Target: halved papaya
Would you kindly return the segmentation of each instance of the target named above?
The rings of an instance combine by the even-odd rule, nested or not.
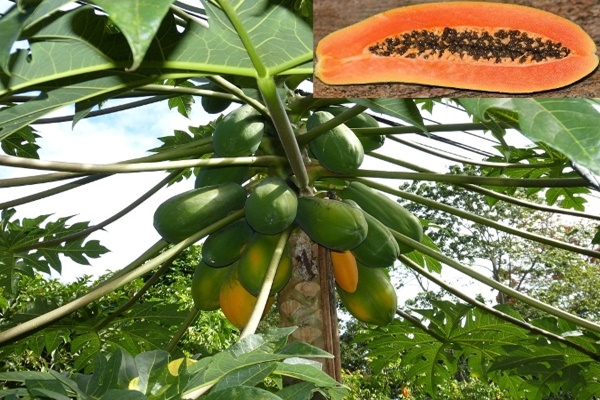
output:
[[[598,65],[595,42],[577,24],[549,12],[525,6],[498,3],[458,1],[413,5],[390,10],[330,34],[319,42],[316,51],[317,61],[314,74],[326,84],[356,84],[386,82],[399,82],[509,93],[527,93],[548,90],[568,85],[591,73]]]

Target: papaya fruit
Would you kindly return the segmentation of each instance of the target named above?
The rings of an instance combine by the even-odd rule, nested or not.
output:
[[[366,113],[362,113],[355,116],[348,120],[343,124],[352,129],[357,128],[379,128],[379,123],[373,117]],[[362,136],[358,133],[357,136],[363,147],[364,152],[368,153],[381,147],[385,141],[385,135],[368,135]],[[349,109],[347,107],[341,107],[329,106],[318,110],[329,112],[333,115],[336,116]]]
[[[230,182],[187,191],[174,196],[161,203],[155,211],[153,221],[154,227],[164,240],[171,243],[176,243],[220,220],[232,212],[243,208],[246,198],[245,190],[238,184]]]
[[[215,97],[211,96],[202,96],[201,101],[201,106],[207,113],[212,114],[217,114],[222,112],[226,110],[232,103],[232,101],[224,98]],[[219,92],[223,91],[217,84],[210,83],[202,87],[202,89],[210,90]]]
[[[397,305],[397,296],[394,288],[389,278],[384,269],[376,268],[368,268],[357,261],[358,277],[358,282],[356,290],[352,293],[350,293],[341,288],[339,284],[336,287],[339,298],[350,314],[360,321],[369,324],[384,326],[392,322],[396,313]]]
[[[248,105],[244,105],[239,108],[226,115],[216,126],[213,135],[213,148],[216,154],[222,157],[229,157],[248,156],[254,154],[260,145],[265,129],[265,120],[255,109]]]
[[[345,291],[349,293],[355,293],[358,283],[358,275],[357,262],[355,257],[351,251],[338,252],[334,251],[330,251],[330,255],[332,264],[334,278],[337,285]]]
[[[219,298],[220,288],[226,277],[228,272],[228,268],[215,268],[211,267],[206,263],[201,261],[195,270],[192,278],[191,291],[192,298],[197,309],[204,311],[212,311],[220,308]]]
[[[348,174],[357,170],[363,162],[364,156],[364,150],[360,141],[356,135],[345,125],[341,124],[317,137],[309,142],[309,146],[310,150],[323,166],[330,171],[341,174]],[[333,114],[323,111],[316,111],[307,118],[307,129],[309,130],[326,122],[334,118]]]
[[[343,251],[350,250],[356,247],[366,238],[367,234],[368,226],[363,213],[359,208],[340,201],[320,198],[316,197],[302,197],[298,199],[298,209],[296,221],[303,231],[315,242],[332,250],[339,251]]]
[[[584,77],[596,69],[598,62],[595,43],[583,29],[569,20],[545,11],[520,5],[486,2],[443,2],[414,5],[389,10],[332,33],[319,41],[316,50],[315,75],[323,82],[331,85],[388,82],[399,82],[507,93],[531,93],[563,87]]]
[[[215,185],[227,182],[233,182],[238,184],[242,184],[248,176],[249,167],[242,165],[240,166],[236,165],[234,166],[206,166],[200,168],[196,177],[194,185],[195,188],[200,188],[208,186]],[[213,154],[212,158],[218,158],[219,156]]]
[[[252,237],[254,233],[253,229],[249,226],[245,219],[239,219],[209,235],[203,244],[201,249],[202,259],[205,263],[214,268],[219,268],[229,265],[238,260]]]
[[[268,177],[261,181],[249,195],[246,201],[245,208],[246,219],[249,225],[256,231],[265,235],[274,235],[280,233],[291,225],[296,217],[298,200],[295,192],[279,177]]]
[[[219,297],[220,308],[228,320],[239,329],[245,327],[256,304],[257,298],[247,291],[242,285],[239,279],[238,273],[239,269],[238,267],[239,263],[237,262],[230,267],[226,277],[220,288]],[[263,313],[263,317],[274,302],[274,296],[270,296]]]
[[[264,235],[259,233],[255,233],[249,243],[242,255],[239,261],[239,279],[243,287],[254,296],[258,296],[267,272],[270,263],[278,242],[280,235]],[[270,295],[277,293],[286,285],[292,274],[293,265],[289,247],[286,245],[280,259],[270,292]]]
[[[359,182],[353,181],[337,194],[343,199],[349,199],[355,201],[361,209],[381,222],[390,229],[401,233],[419,242],[423,240],[423,229],[419,219],[412,214],[405,208],[385,195]],[[413,248],[398,242],[400,253],[407,253],[413,250]]]
[[[365,265],[371,267],[391,267],[400,254],[400,249],[398,244],[391,232],[382,222],[369,214],[363,211],[368,227],[368,232],[364,241],[358,246],[351,251],[355,258]]]

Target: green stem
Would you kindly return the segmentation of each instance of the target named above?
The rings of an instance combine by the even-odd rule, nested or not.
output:
[[[528,208],[540,211],[569,215],[584,218],[600,220],[600,215],[594,215],[579,211],[547,206],[519,199],[491,190],[468,184],[457,184],[457,186],[462,187],[468,190],[482,194],[502,201]],[[408,162],[376,153],[370,153],[370,156],[397,165],[419,172],[435,173],[433,171]]]
[[[216,75],[207,77],[207,79],[218,85],[236,96],[241,99],[247,104],[251,106],[259,112],[265,117],[269,117],[269,112],[267,108],[261,103],[257,100],[251,97],[244,93],[242,89],[233,84],[221,76]]]
[[[75,311],[151,271],[166,261],[174,257],[186,248],[193,244],[214,231],[242,217],[244,213],[242,209],[203,229],[195,234],[176,244],[172,247],[151,260],[140,260],[139,258],[134,261],[136,267],[130,269],[131,265],[124,267],[128,272],[117,277],[113,277],[92,289],[86,294],[66,304],[0,333],[0,345],[7,344],[26,336],[31,333],[49,325],[65,317]],[[155,246],[162,245],[162,241]]]
[[[464,164],[475,165],[484,167],[503,168],[547,168],[559,165],[560,162],[530,164],[520,163],[502,163],[496,162],[476,161],[461,157],[455,156],[409,141],[400,138],[396,136],[388,136],[388,139],[395,141],[402,144],[435,156]]]
[[[332,119],[310,130],[305,133],[298,136],[297,140],[300,145],[305,145],[317,137],[326,132],[342,124],[352,118],[363,112],[368,108],[360,105],[355,105],[336,116]]]
[[[541,178],[537,179],[517,178],[502,178],[475,176],[416,172],[387,171],[373,170],[358,170],[351,175],[355,177],[372,177],[388,179],[399,179],[419,181],[430,181],[460,184],[474,184],[491,186],[512,187],[584,187],[589,184],[584,178]]]
[[[190,160],[186,160],[144,163],[137,163],[125,164],[121,163],[103,164],[91,164],[47,161],[11,156],[0,155],[0,165],[35,169],[61,171],[65,172],[88,173],[127,173],[156,171],[207,166],[223,166],[240,165],[271,166],[284,164],[287,159],[277,156],[266,156],[234,157]]]
[[[372,128],[356,128],[352,130],[358,134],[366,136],[369,135],[375,135],[408,134],[414,133],[415,134],[425,134],[422,130],[417,127],[411,125],[409,126],[396,126]],[[442,124],[426,125],[427,132],[449,132],[475,130],[487,130],[490,128],[485,125],[480,123],[459,123],[455,124]]]
[[[300,149],[283,103],[277,92],[276,86],[273,78],[259,78],[257,82],[265,103],[268,109],[291,168],[298,182],[301,195],[311,193],[309,178],[304,163]]]
[[[455,288],[419,265],[404,255],[400,255],[399,259],[402,263],[455,296],[472,305],[501,319],[508,322],[525,329],[533,333],[542,335],[550,339],[558,341],[596,360],[600,360],[599,355],[569,340],[564,337],[537,327],[522,320],[509,315],[500,311],[464,294],[462,291]]]
[[[592,257],[596,258],[600,258],[600,252],[569,244],[564,242],[514,228],[508,226],[501,223],[484,218],[472,213],[462,210],[410,193],[396,189],[390,187],[370,180],[359,180],[371,187],[408,200],[461,217],[486,226],[511,234],[541,243]]]
[[[281,234],[271,258],[270,263],[266,272],[262,286],[257,298],[256,304],[250,316],[247,324],[240,335],[239,340],[255,333],[264,311],[267,304],[270,292],[277,270],[279,264],[291,232],[293,228],[289,228]]]
[[[401,243],[411,247],[447,265],[472,278],[514,298],[535,308],[583,327],[597,333],[600,333],[600,325],[596,324],[592,322],[554,307],[515,290],[481,274],[466,266],[432,249],[427,246],[408,237],[396,231],[390,229],[394,237]]]

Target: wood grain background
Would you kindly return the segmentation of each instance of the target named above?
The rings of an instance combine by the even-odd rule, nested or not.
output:
[[[600,97],[600,68],[597,68],[593,73],[580,81],[566,87],[554,90],[532,94],[515,95],[434,87],[421,85],[388,83],[381,84],[349,85],[332,86],[324,84],[315,77],[313,84],[314,97],[335,98],[366,97],[374,98],[383,97],[399,97],[418,98],[441,97],[533,97]],[[421,4],[438,0],[314,0],[314,38],[315,48],[319,40],[330,33],[365,19],[373,15],[390,9],[413,4]],[[501,2],[530,6],[545,10],[569,19],[578,24],[592,37],[596,44],[600,49],[600,0],[505,0]]]

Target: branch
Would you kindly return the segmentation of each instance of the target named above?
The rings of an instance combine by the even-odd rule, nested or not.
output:
[[[501,231],[541,243],[596,258],[600,258],[600,252],[569,244],[561,241],[511,227],[495,221],[490,220],[469,212],[455,208],[439,202],[435,201],[410,193],[386,186],[373,181],[360,179],[360,181],[374,188],[399,197],[433,208],[488,226]]]
[[[584,187],[588,185],[587,181],[582,178],[538,178],[534,179],[520,178],[502,178],[462,175],[431,173],[370,170],[358,170],[351,175],[355,177],[372,177],[390,179],[399,179],[421,181],[430,181],[451,183],[464,185],[467,184],[474,184],[491,186],[514,187]]]
[[[456,184],[457,186],[462,187],[468,190],[482,194],[509,203],[536,210],[553,213],[557,213],[584,218],[600,220],[600,215],[588,214],[580,211],[563,209],[558,207],[553,207],[535,203],[519,199],[478,186],[469,184]],[[368,154],[371,156],[384,161],[410,169],[415,171],[422,172],[434,173],[434,171],[400,160],[377,153],[373,152]]]
[[[190,326],[198,316],[201,312],[194,305],[183,322],[181,324],[171,340],[167,345],[165,349],[167,352],[172,353],[175,348],[177,344],[188,330]]]
[[[398,232],[390,229],[394,237],[401,243],[411,247],[443,263],[476,280],[517,299],[535,308],[583,327],[597,333],[600,333],[600,325],[559,309],[526,295],[477,272],[470,268],[437,251]]]
[[[190,160],[186,160],[145,163],[131,163],[93,164],[75,163],[51,161],[45,161],[20,157],[0,155],[0,165],[36,169],[68,172],[85,173],[121,173],[144,172],[197,167],[210,166],[250,165],[261,166],[271,166],[284,164],[287,160],[283,157],[273,156],[234,157]]]
[[[595,360],[600,361],[599,355],[569,340],[564,337],[537,327],[522,320],[509,315],[500,311],[466,295],[461,291],[452,286],[420,266],[412,260],[404,255],[400,255],[399,260],[404,264],[455,296],[478,308],[491,314],[501,319],[534,333],[542,335],[552,340],[558,341],[590,357]],[[426,330],[427,334],[431,332]]]

